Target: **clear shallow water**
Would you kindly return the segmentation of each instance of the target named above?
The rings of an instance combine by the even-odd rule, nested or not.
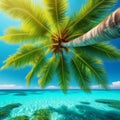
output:
[[[103,118],[99,119],[101,118],[98,119],[97,113],[103,113],[107,112],[110,114],[109,112],[116,113],[120,113],[120,110],[115,108],[110,107],[106,104],[95,102],[96,99],[109,99],[120,100],[120,90],[103,91],[97,90],[91,92],[93,93],[85,93],[79,90],[71,90],[66,94],[65,94],[58,90],[54,90],[36,91],[29,91],[31,90],[25,91],[19,91],[15,90],[17,91],[0,91],[0,107],[6,106],[6,105],[15,103],[19,103],[23,104],[19,107],[12,109],[8,117],[4,118],[0,118],[0,120],[8,120],[12,117],[23,115],[32,116],[35,110],[50,108],[52,110],[53,110],[51,118],[51,120],[85,120],[79,114],[83,113],[84,112],[87,116],[88,112],[90,115],[95,112],[96,118],[93,120],[103,120]],[[89,102],[90,104],[86,105],[79,102]],[[118,118],[112,118],[109,120],[118,120]],[[91,120],[93,119],[88,117],[86,120]],[[69,116],[70,114],[71,116],[70,118]],[[76,106],[77,104],[77,108]],[[67,116],[68,113],[68,117]]]

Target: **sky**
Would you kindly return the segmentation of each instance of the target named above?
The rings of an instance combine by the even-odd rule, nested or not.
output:
[[[36,89],[40,88],[38,84],[37,79],[38,78],[34,77],[30,86],[27,86],[26,83],[25,77],[29,71],[31,67],[26,67],[28,68],[18,69],[16,70],[12,68],[13,69],[8,69],[1,71],[0,72],[0,89]],[[114,61],[104,61],[104,65],[107,73],[109,85],[112,88],[120,88],[120,62]],[[18,48],[21,45],[14,45],[8,44],[2,41],[0,41],[0,67],[4,64],[3,61],[9,56],[15,53]],[[5,29],[11,26],[19,26],[21,22],[13,19],[11,18],[1,11],[0,12],[0,36],[4,35],[4,33]],[[68,10],[68,14],[72,14],[76,12],[80,9],[84,2],[88,1],[86,0],[68,0],[69,4]],[[56,77],[54,77],[53,81],[46,87],[50,89],[54,89],[58,88],[57,83]],[[116,39],[111,41],[111,44],[115,45],[118,48],[120,48],[120,39]],[[70,86],[70,88],[78,88],[76,82],[75,84],[74,77],[71,81]],[[112,10],[117,8],[120,7],[120,0],[118,0],[118,2],[112,9]],[[94,84],[90,87],[93,88],[98,88],[100,87],[96,84],[98,83],[92,83]]]

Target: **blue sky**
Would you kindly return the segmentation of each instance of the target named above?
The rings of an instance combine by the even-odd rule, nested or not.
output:
[[[0,86],[1,90],[3,88],[37,88],[39,87],[37,83],[37,78],[35,78],[33,79],[30,87],[27,87],[26,84],[25,77],[28,72],[30,69],[30,67],[26,68],[20,69],[19,70],[11,69],[7,69],[3,71],[0,71]],[[104,65],[107,72],[109,83],[112,87],[112,85],[115,86],[116,84],[117,88],[119,84],[120,86],[120,62],[112,61],[104,61]],[[13,45],[7,44],[2,41],[0,41],[0,68],[3,64],[3,61],[10,55],[15,53],[19,46],[20,45]],[[20,21],[17,21],[11,18],[1,11],[0,12],[0,35],[1,37],[4,33],[5,29],[11,26],[18,26],[20,25]],[[73,14],[73,13],[78,11],[81,7],[83,3],[83,1],[87,1],[85,0],[69,0],[69,5],[68,12],[69,14]],[[58,85],[57,84],[56,77],[54,77],[53,82],[52,82],[48,85],[50,89],[51,88],[56,88],[54,87]],[[119,39],[111,41],[113,42],[110,43],[114,45],[118,48],[120,48],[120,39]],[[72,79],[70,86],[72,87],[76,87],[76,82],[75,84],[74,79]],[[118,4],[112,9],[115,9],[119,7],[120,0],[118,2]],[[96,84],[93,84],[93,87],[97,87]]]

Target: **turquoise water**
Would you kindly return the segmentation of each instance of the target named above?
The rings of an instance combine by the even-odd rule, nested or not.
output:
[[[51,120],[108,120],[120,120],[120,109],[114,108],[107,105],[109,104],[105,104],[94,101],[97,99],[105,99],[120,100],[120,90],[114,90],[108,91],[96,90],[91,92],[93,93],[85,93],[79,90],[71,90],[66,94],[65,94],[58,90],[54,90],[34,91],[30,90],[20,91],[15,90],[13,91],[0,91],[0,110],[6,109],[5,108],[5,106],[15,103],[20,104],[20,106],[10,110],[9,113],[9,115],[2,117],[1,115],[0,120],[9,120],[10,118],[22,115],[26,115],[30,117],[30,120],[32,119],[32,114],[33,116],[34,111],[41,109],[49,109],[52,111],[51,116]],[[80,103],[83,102],[89,102],[89,104],[87,103]]]

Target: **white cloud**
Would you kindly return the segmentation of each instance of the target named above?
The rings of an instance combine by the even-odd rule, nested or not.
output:
[[[112,82],[112,85],[115,86],[120,86],[120,81],[115,81],[117,82]]]
[[[101,89],[101,86],[99,85],[93,85],[92,84],[91,89]]]
[[[115,89],[120,89],[120,81],[114,81],[116,82],[112,82],[112,85],[111,83],[110,88],[114,89],[117,88]]]
[[[45,89],[60,89],[60,87],[56,86],[51,86],[53,85],[49,86]],[[79,87],[75,86],[70,86],[69,89],[81,89]]]
[[[120,89],[120,81],[114,81],[116,82],[111,82],[113,83],[109,84],[109,88],[112,89]],[[91,89],[102,89],[100,85],[93,85],[92,84]]]
[[[70,86],[69,89],[81,89],[79,87],[75,86]]]
[[[49,86],[45,89],[59,89],[59,87],[57,86]]]
[[[32,89],[42,89],[40,87],[36,86]]]
[[[1,86],[0,84],[0,89],[20,89],[25,88],[23,86],[12,84],[2,84]]]
[[[120,89],[120,81],[114,81],[116,82],[112,82],[112,83],[108,85],[110,89]],[[91,89],[101,89],[103,88],[99,85],[91,85]],[[57,86],[51,86],[53,85],[49,86],[45,89],[61,89]],[[75,86],[70,86],[69,89],[81,89],[79,87]]]
[[[24,86],[13,84],[2,84],[1,86],[0,84],[0,89],[23,89],[24,87]],[[109,86],[109,88],[114,89],[120,89],[120,81],[114,81],[116,82],[112,82]],[[47,89],[61,89],[57,86],[52,85],[47,87],[45,88]],[[91,89],[102,89],[100,85],[93,85],[92,84]],[[81,89],[79,87],[75,86],[70,86],[69,89]],[[42,89],[39,87],[35,87],[32,89]]]

